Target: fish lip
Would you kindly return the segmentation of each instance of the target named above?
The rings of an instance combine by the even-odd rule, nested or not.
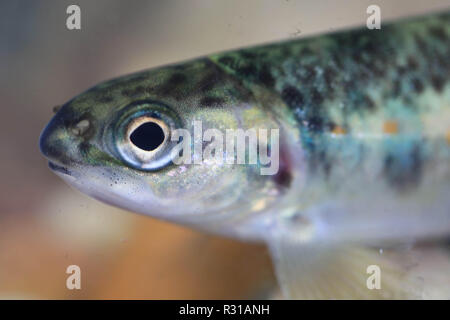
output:
[[[65,167],[58,165],[50,161],[48,163],[49,168],[53,171],[57,171],[56,172],[71,176],[71,172]]]

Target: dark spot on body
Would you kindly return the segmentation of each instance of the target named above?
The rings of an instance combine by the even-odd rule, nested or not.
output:
[[[243,58],[248,59],[255,59],[257,56],[257,54],[253,52],[249,51],[241,51],[240,53]]]
[[[214,87],[218,82],[220,78],[216,72],[213,73],[206,76],[199,82],[198,87],[200,91],[205,92],[209,91],[214,88]]]
[[[324,125],[324,120],[321,116],[317,115],[312,115],[314,116],[309,117],[307,121],[307,127],[314,133],[319,133],[323,131]]]
[[[131,91],[128,89],[123,89],[121,92],[122,95],[128,97],[132,96],[131,95]]]
[[[384,76],[386,72],[385,67],[383,64],[384,63],[375,63],[375,61],[371,68],[372,73],[377,77],[381,78],[382,77]]]
[[[332,121],[328,121],[330,122],[326,123],[325,127],[330,131],[336,130],[335,129],[336,127],[337,129],[338,125]]]
[[[64,127],[69,128],[73,125],[75,125],[76,124],[79,117],[78,115],[70,105],[70,103],[63,105],[60,110],[62,109],[63,111],[59,119],[58,118],[58,122],[61,122]]]
[[[442,41],[446,41],[448,38],[446,34],[444,29],[441,27],[433,27],[429,29],[430,34],[437,39]]]
[[[372,41],[369,39],[363,43],[361,47],[361,49],[368,53],[373,53],[379,49],[380,48],[376,45],[376,41]]]
[[[290,47],[286,46],[282,46],[280,51],[282,57],[287,57],[291,55],[291,51]]]
[[[427,58],[430,58],[430,54],[427,46],[425,41],[422,39],[420,35],[416,34],[415,37],[417,47],[423,56]]]
[[[160,88],[163,94],[169,94],[178,89],[178,85],[179,86],[187,81],[187,76],[181,73],[174,73]]]
[[[176,73],[172,75],[167,82],[167,86],[168,85],[176,86],[181,84],[188,80],[185,74],[180,73]]]
[[[282,91],[281,95],[282,99],[289,107],[294,108],[300,108],[304,105],[304,100],[303,96],[295,87],[291,86],[286,86]]]
[[[302,49],[301,54],[302,55],[306,56],[313,55],[313,51],[308,47],[306,47]]]
[[[343,65],[342,57],[337,53],[332,53],[331,55],[331,59],[335,64],[337,68],[337,69],[342,70],[344,66]]]
[[[401,67],[398,67],[397,71],[400,77],[401,76],[402,76],[406,74],[407,72],[407,68],[403,66],[399,66]]]
[[[357,63],[361,63],[362,61],[362,57],[360,53],[361,52],[354,52],[352,55],[352,57],[353,61]]]
[[[393,91],[393,95],[394,97],[398,97],[401,93],[401,81],[400,83],[399,79],[395,79],[394,82]]]
[[[413,79],[412,80],[412,85],[415,92],[419,94],[424,90],[424,86],[420,79],[416,78],[415,78]]]
[[[320,92],[315,88],[314,88],[311,93],[311,101],[315,106],[319,105],[323,103],[324,99]]]
[[[270,88],[274,86],[275,82],[275,80],[270,72],[269,67],[268,69],[267,65],[264,65],[261,69],[258,74],[258,78],[260,82],[264,84],[265,86],[270,87]]]
[[[218,59],[218,61],[219,63],[231,68],[233,67],[235,63],[235,59],[231,57],[227,56],[225,56]]]
[[[88,142],[83,141],[83,142],[79,144],[79,150],[82,155],[85,156],[89,153],[90,145]]]
[[[182,63],[174,66],[172,66],[173,69],[178,71],[182,71],[187,70],[185,69],[189,66],[186,64]]]
[[[252,78],[257,75],[256,68],[253,64],[251,64],[239,68],[236,70],[238,74],[244,77],[248,78]]]
[[[207,96],[205,97],[203,97],[200,101],[200,105],[205,107],[218,106],[224,103],[224,99],[223,98]]]
[[[355,91],[355,82],[353,81],[346,81],[343,83],[344,89],[344,90],[347,95],[348,96],[352,95]]]
[[[412,70],[416,70],[418,69],[418,65],[417,61],[413,57],[409,57],[408,60],[408,64],[407,62],[408,69]]]
[[[314,68],[310,66],[306,66],[303,71],[303,78],[302,80],[306,83],[311,83],[314,81],[316,74],[316,72]]]
[[[367,68],[361,68],[360,73],[359,72],[358,78],[361,82],[365,83],[365,81],[371,77],[371,70]]]
[[[141,85],[137,86],[134,90],[134,93],[137,94],[141,94],[145,92],[147,90]]]
[[[145,88],[142,86],[138,86],[134,88],[127,88],[122,90],[121,92],[123,96],[130,97],[134,97],[141,94],[145,92]]]
[[[111,103],[114,99],[110,96],[106,95],[102,95],[98,97],[98,101],[101,103]]]
[[[384,173],[389,183],[399,191],[406,191],[419,184],[422,173],[423,161],[419,144],[416,144],[406,155],[400,153],[392,152],[387,155],[384,162]]]
[[[375,109],[375,104],[371,97],[367,95],[364,95],[363,98],[363,102],[367,109],[368,109],[372,111]]]
[[[435,57],[438,62],[438,65],[441,66],[442,69],[448,71],[446,72],[450,72],[450,59],[448,59],[448,53],[444,54],[439,54],[441,53],[436,52]],[[450,45],[449,46],[450,48]]]
[[[326,87],[327,85],[328,90],[331,89],[333,80],[336,76],[336,72],[332,69],[329,67],[327,67],[324,72],[324,76]]]
[[[437,75],[433,75],[432,77],[431,75],[431,82],[434,89],[438,92],[442,92],[444,85],[444,79],[441,77]]]

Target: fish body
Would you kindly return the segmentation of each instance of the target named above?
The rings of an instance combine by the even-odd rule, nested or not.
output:
[[[445,13],[398,22],[384,26],[379,30],[360,29],[231,51],[121,77],[98,85],[64,104],[41,135],[40,146],[52,169],[71,185],[98,199],[130,210],[225,235],[268,243],[277,265],[283,266],[291,249],[314,243],[369,243],[416,238],[434,238],[450,234],[450,74],[450,13]],[[249,164],[203,162],[175,165],[171,151],[175,143],[168,138],[177,129],[184,129],[193,135],[192,143],[207,147],[209,142],[194,133],[194,121],[201,121],[202,130],[252,129],[279,130],[279,140],[269,142],[271,152],[277,151],[278,161],[275,174],[261,175],[261,162]],[[159,126],[163,141],[153,151],[143,150],[132,141],[132,135],[147,121]],[[286,274],[285,267],[279,273]]]
[[[304,176],[295,197],[297,202],[309,206],[322,206],[325,211],[345,211],[345,216],[337,215],[340,221],[333,221],[333,228],[342,223],[346,234],[350,223],[370,225],[381,223],[376,233],[389,226],[374,220],[389,219],[396,215],[409,230],[430,220],[430,210],[439,216],[431,229],[448,233],[450,206],[448,199],[450,178],[450,96],[448,85],[450,74],[450,14],[446,14],[388,25],[381,30],[360,29],[303,40],[241,50],[212,56],[212,60],[233,76],[237,78],[257,96],[261,91],[274,93],[288,108],[290,114],[281,121],[295,124],[301,147],[296,159],[304,164],[299,174]],[[393,233],[404,237],[400,229],[389,227],[383,236]],[[367,214],[361,216],[361,207]],[[363,230],[364,235],[368,237],[368,230]],[[419,215],[421,221],[415,220]]]

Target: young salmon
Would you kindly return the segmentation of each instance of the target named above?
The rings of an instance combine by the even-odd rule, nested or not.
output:
[[[447,236],[450,230],[450,12],[383,25],[381,30],[360,29],[232,51],[129,75],[100,84],[64,104],[46,127],[40,138],[40,147],[52,170],[77,189],[102,201],[133,211],[242,239],[265,241],[270,248],[283,292],[291,298],[424,297],[427,279],[419,285],[407,267],[392,257],[396,251],[380,254],[378,248]],[[223,138],[230,130],[243,131],[247,157],[251,154],[250,148],[255,145],[258,161],[251,163],[197,161],[198,153],[190,155],[181,163],[174,163],[174,157],[189,154],[188,149],[178,149],[181,142],[220,157],[236,160],[233,150],[225,148]],[[382,275],[381,290],[371,290],[366,282],[368,266],[379,266]],[[269,174],[261,174],[261,169],[270,166],[276,170]],[[261,152],[266,147],[267,155],[264,163]]]

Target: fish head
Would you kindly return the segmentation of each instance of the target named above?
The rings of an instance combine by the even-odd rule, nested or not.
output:
[[[227,129],[254,130],[260,143],[259,129],[266,129],[267,153],[274,157],[278,151],[280,142],[270,134],[280,127],[275,116],[268,111],[248,89],[228,75],[209,59],[200,59],[192,62],[145,71],[102,83],[69,101],[59,109],[42,133],[40,139],[40,149],[49,162],[49,167],[67,182],[84,193],[104,202],[133,211],[176,222],[206,225],[206,221],[218,221],[238,214],[242,216],[267,209],[275,203],[283,189],[289,182],[289,173],[278,165],[249,161],[249,150],[245,151],[247,160],[240,164],[224,161],[226,157],[237,158],[226,147]],[[221,159],[204,156],[213,141],[222,146],[209,154],[225,156]],[[177,149],[183,142],[193,153],[180,162],[180,157],[189,149]],[[272,171],[263,175],[261,168],[272,166]],[[208,130],[214,134],[205,140],[205,135]],[[246,138],[246,148],[251,146],[250,138]],[[180,129],[184,130],[190,137],[180,134]],[[262,147],[254,145],[257,153]],[[193,149],[200,146],[200,154]],[[173,161],[178,155],[178,162]]]

